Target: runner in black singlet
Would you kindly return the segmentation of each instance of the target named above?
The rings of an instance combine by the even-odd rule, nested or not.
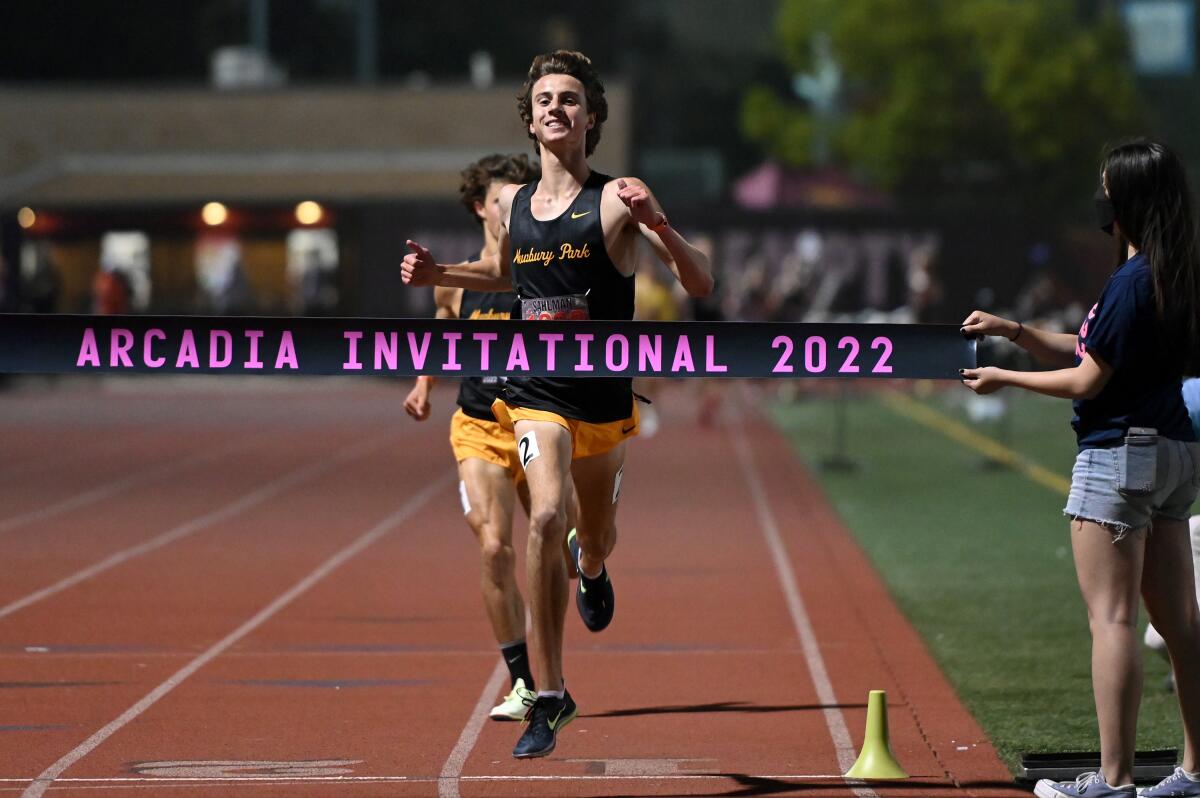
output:
[[[612,179],[593,170],[569,208],[553,220],[539,221],[530,211],[531,199],[540,185],[537,181],[521,187],[513,199],[508,231],[512,255],[511,269],[512,283],[520,300],[519,311],[522,320],[561,319],[632,320],[634,309],[634,276],[620,273],[606,251],[600,206],[604,188]],[[625,420],[633,414],[632,377],[574,379],[512,377],[503,396],[507,404],[518,407],[549,411],[570,419],[593,423],[604,423]],[[548,265],[545,253],[551,254]]]
[[[440,266],[426,249],[411,240],[401,271],[409,285],[444,285],[492,291],[513,285],[521,300],[520,316],[526,320],[587,318],[627,320],[633,317],[633,278],[637,240],[644,237],[690,295],[706,295],[713,287],[708,259],[674,230],[646,185],[634,176],[614,180],[593,172],[586,160],[597,144],[608,111],[603,86],[588,57],[576,52],[559,51],[535,57],[519,100],[520,113],[541,158],[542,176],[535,184],[505,187],[499,196],[503,225],[498,256],[455,267]],[[567,536],[581,573],[575,601],[587,627],[598,632],[612,619],[614,595],[604,564],[616,541],[615,515],[620,491],[626,440],[637,433],[638,417],[629,380],[602,378],[568,380],[511,378],[508,392],[493,406],[497,421],[514,430],[530,490],[532,510],[527,558],[530,600],[535,634],[534,660],[541,688],[525,730],[513,753],[518,758],[543,756],[554,750],[557,732],[576,715],[576,705],[562,683],[562,639],[568,577],[557,550],[568,531],[566,507],[572,478],[578,495],[580,512],[576,535]]]

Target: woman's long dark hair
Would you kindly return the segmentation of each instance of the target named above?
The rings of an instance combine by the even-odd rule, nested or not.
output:
[[[1200,375],[1200,246],[1197,241],[1197,225],[1185,170],[1177,155],[1159,142],[1135,140],[1112,148],[1104,158],[1104,176],[1121,235],[1147,258],[1152,273],[1158,315],[1166,341],[1184,374]],[[1119,259],[1124,262],[1126,249],[1122,240]]]

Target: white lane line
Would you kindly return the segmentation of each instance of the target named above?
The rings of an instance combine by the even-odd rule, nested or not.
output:
[[[856,753],[844,716],[840,708],[809,616],[797,585],[797,581],[761,478],[743,433],[744,427],[739,403],[730,407],[733,423],[730,429],[730,435],[742,472],[751,494],[759,524],[773,559],[777,575],[807,662],[812,682],[822,705],[824,718],[837,755],[839,767],[845,772],[855,763]],[[863,787],[855,787],[852,792],[860,798],[879,798],[873,790]]]
[[[143,542],[119,551],[50,585],[14,601],[0,608],[0,619],[4,618],[125,562],[167,545],[213,524],[235,516],[302,482],[322,474],[348,461],[362,456],[391,442],[391,440],[373,437],[340,451],[331,458],[293,471],[225,505],[219,509],[192,519]]]
[[[194,659],[117,717],[42,772],[22,794],[22,798],[39,798],[67,769],[80,760],[178,686],[193,674],[234,644],[251,633],[294,600],[347,561],[390,532],[408,518],[439,491],[444,489],[458,475],[450,473],[431,483],[411,498],[398,510],[326,560],[312,572],[278,597],[235,630]]]
[[[55,785],[104,784],[137,786],[149,784],[235,785],[241,783],[299,784],[306,783],[381,783],[394,782],[427,783],[435,781],[434,777],[418,776],[371,775],[357,776],[260,776],[248,775],[221,777],[117,777],[61,778],[55,781]],[[563,774],[557,775],[489,775],[461,776],[462,781],[475,782],[596,781],[669,781],[730,780],[733,774],[713,773],[682,773],[643,775],[628,774],[608,775]],[[844,779],[840,774],[753,774],[745,778],[757,780],[818,781]],[[28,783],[31,778],[0,778],[0,783]],[[948,787],[952,783],[944,777],[933,781],[944,781]]]
[[[203,453],[165,465],[156,465],[136,472],[47,506],[6,518],[0,519],[0,534],[23,525],[36,521],[44,520],[110,497],[141,484],[152,484],[168,477],[223,457],[263,439],[267,435],[261,435],[248,439],[243,439],[217,450]]]
[[[228,653],[226,657],[245,658],[274,658],[284,654],[296,654],[308,657],[417,657],[440,656],[467,657],[496,657],[496,649],[430,648],[358,650],[281,649],[243,650]],[[63,659],[133,659],[143,661],[149,658],[180,659],[190,657],[193,651],[175,650],[120,651],[116,652],[81,650],[55,651],[50,647],[30,647],[26,650],[0,651],[0,660]],[[793,656],[790,652],[780,652],[778,648],[677,649],[657,651],[594,648],[586,646],[564,648],[564,655],[579,654],[591,657],[606,656],[627,657],[634,654],[639,657],[718,656]],[[803,656],[802,652],[793,655]]]
[[[478,701],[454,748],[445,762],[438,780],[438,798],[459,798],[459,782],[463,768],[488,718],[491,707],[503,683],[507,670],[504,666],[504,661],[499,661],[496,665],[482,692]]]

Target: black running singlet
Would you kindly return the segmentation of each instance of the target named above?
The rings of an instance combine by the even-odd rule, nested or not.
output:
[[[513,315],[525,320],[564,319],[632,320],[634,309],[634,276],[622,276],[607,254],[600,215],[603,186],[613,178],[593,171],[572,204],[558,218],[541,222],[532,216],[530,201],[539,184],[535,181],[522,187],[514,198],[509,221],[512,283],[520,301]],[[604,423],[626,419],[632,414],[632,378],[538,378],[510,376],[503,397],[514,406],[550,411],[567,418],[593,423]],[[588,358],[594,363],[605,355],[593,345]],[[579,347],[573,340],[559,345]]]
[[[502,376],[464,377],[461,381],[457,403],[466,415],[482,420],[495,421],[491,407],[494,400],[502,393],[506,378]],[[463,320],[484,319],[509,319],[516,299],[515,294],[508,292],[480,292],[463,290],[458,316]]]

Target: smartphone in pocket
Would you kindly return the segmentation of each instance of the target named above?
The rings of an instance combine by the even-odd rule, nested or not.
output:
[[[1133,496],[1147,495],[1154,492],[1157,486],[1157,473],[1159,438],[1156,428],[1131,427],[1125,437],[1118,461],[1118,490],[1121,494]]]

